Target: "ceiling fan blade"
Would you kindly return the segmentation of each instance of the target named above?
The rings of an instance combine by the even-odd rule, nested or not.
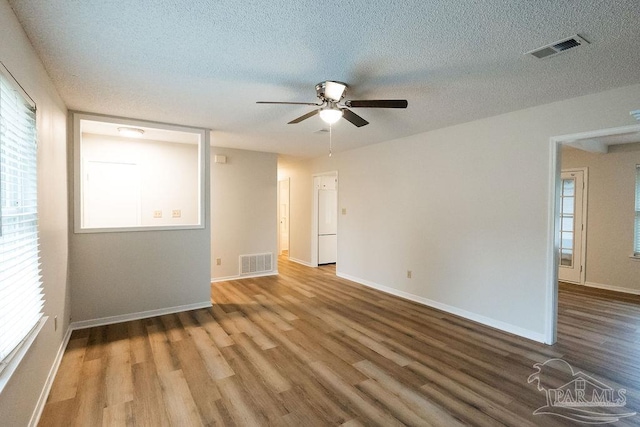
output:
[[[342,108],[343,114],[343,118],[350,122],[357,127],[361,127],[366,125],[370,123],[355,113],[348,109],[344,108],[343,110]]]
[[[295,124],[307,119],[319,113],[319,111],[317,108],[316,110],[312,110],[312,111],[289,122],[288,124]]]
[[[258,101],[255,103],[260,104],[277,104],[296,105],[306,105],[317,106],[321,106],[322,104],[315,103],[297,102],[290,102],[262,101]]]
[[[349,100],[345,102],[345,106],[352,108],[407,108],[408,104],[407,100],[401,100]]]

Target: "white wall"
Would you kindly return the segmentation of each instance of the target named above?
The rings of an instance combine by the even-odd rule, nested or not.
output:
[[[289,162],[281,178],[291,177],[292,193],[291,213],[292,219],[291,256],[309,262],[310,210],[293,203],[297,194],[310,193],[310,174],[338,169],[340,181],[339,208],[347,208],[347,215],[339,215],[337,273],[359,281],[409,295],[476,320],[538,340],[543,340],[545,331],[547,272],[552,262],[547,251],[552,232],[549,228],[551,207],[549,202],[551,169],[549,137],[591,130],[633,124],[629,111],[638,108],[640,85],[628,87],[523,110],[340,153],[306,162]],[[413,279],[406,279],[407,270],[412,270]]]
[[[137,313],[190,305],[201,305],[210,302],[210,264],[211,254],[209,221],[207,216],[204,229],[138,231],[122,232],[70,234],[70,263],[72,294],[72,322],[89,321],[107,317],[131,315]],[[203,203],[208,207],[209,202],[208,157],[205,169],[207,187],[204,192],[207,196]]]
[[[212,220],[211,235],[212,246],[211,275],[212,280],[239,276],[239,256],[245,254],[272,253],[274,257],[274,270],[277,270],[277,154],[224,148],[211,147],[211,216]],[[212,160],[216,154],[226,156],[227,164],[217,164]],[[221,265],[216,265],[216,258],[221,258]]]
[[[609,153],[605,154],[590,153],[564,146],[562,153],[562,169],[582,167],[588,167],[587,243],[585,271],[587,285],[611,288],[620,288],[628,292],[640,293],[640,261],[629,258],[633,251],[633,244],[635,209],[635,179],[636,165],[640,163],[640,143],[610,147]]]
[[[138,165],[140,173],[140,225],[145,226],[176,225],[189,225],[198,224],[199,207],[198,202],[198,161],[199,148],[197,144],[176,143],[107,136],[84,133],[82,137],[82,161],[95,160],[113,162],[134,163]],[[172,210],[181,210],[180,218],[172,218]],[[154,213],[158,210],[162,211],[162,218],[154,218]]]
[[[66,109],[6,0],[0,0],[0,60],[6,65],[37,104],[38,152],[38,188],[40,253],[42,265],[42,276],[46,301],[43,312],[50,317],[29,352],[0,396],[1,425],[6,426],[24,426],[28,424],[55,358],[60,348],[69,323],[69,315],[67,197]],[[58,316],[58,329],[54,330],[53,316]]]

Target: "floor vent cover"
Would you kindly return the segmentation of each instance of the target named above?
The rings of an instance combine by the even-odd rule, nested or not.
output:
[[[563,39],[542,47],[536,49],[526,53],[525,52],[525,56],[529,54],[539,59],[541,59],[556,55],[564,51],[583,45],[589,44],[586,40],[578,35],[576,35]]]
[[[257,273],[268,272],[272,271],[272,253],[261,253],[263,254],[240,255],[240,275],[248,275]]]

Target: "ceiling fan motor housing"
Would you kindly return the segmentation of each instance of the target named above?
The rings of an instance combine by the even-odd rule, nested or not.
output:
[[[321,100],[326,101],[333,101],[334,103],[338,102],[344,98],[346,90],[348,86],[344,83],[336,81],[323,81],[325,82],[318,83],[315,88],[316,88],[317,95]]]

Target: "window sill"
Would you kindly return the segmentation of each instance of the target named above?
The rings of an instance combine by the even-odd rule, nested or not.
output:
[[[0,372],[0,394],[1,394],[20,364],[28,352],[33,343],[47,321],[48,317],[47,316],[43,316],[38,323],[24,340],[17,348],[14,354],[10,355],[8,363]]]
[[[193,230],[205,229],[205,224],[189,224],[187,225],[176,225],[154,226],[143,226],[125,227],[103,228],[81,228],[77,226],[74,230],[74,234],[84,234],[107,233],[125,233],[132,232],[155,231]]]
[[[635,261],[640,261],[640,255],[630,255],[629,258]]]

